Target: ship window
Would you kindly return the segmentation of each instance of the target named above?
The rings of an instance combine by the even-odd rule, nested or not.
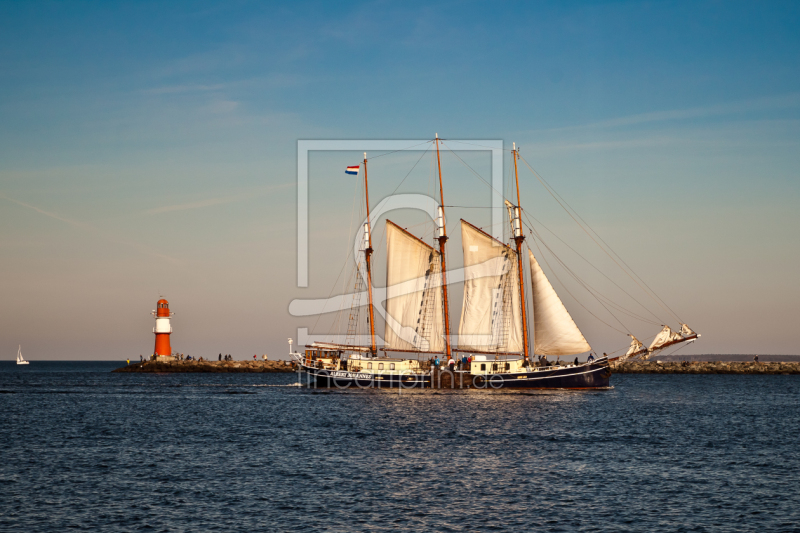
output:
[[[509,370],[510,368],[510,363],[505,363],[505,370]]]
[[[392,363],[390,365],[390,370],[395,370],[395,365],[396,364]]]
[[[497,371],[498,366],[497,363],[493,363],[492,368],[493,371]]]
[[[379,363],[378,366],[378,370],[382,370],[384,369],[384,365],[383,363]]]
[[[484,371],[486,370],[486,365],[487,364],[483,363],[481,365],[481,370]]]
[[[372,369],[372,364],[370,361],[367,365],[368,370],[369,369]]]

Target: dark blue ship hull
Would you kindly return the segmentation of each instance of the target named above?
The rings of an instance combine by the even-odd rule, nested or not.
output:
[[[495,373],[484,375],[478,375],[457,371],[452,373],[446,370],[438,371],[432,373],[386,374],[328,370],[301,365],[300,369],[305,377],[306,384],[310,386],[345,389],[350,388],[441,388],[514,389],[601,389],[610,387],[611,371],[606,357],[593,362],[571,367],[547,367],[537,368],[525,373]]]
[[[607,358],[602,358],[591,363],[570,367],[549,367],[539,368],[527,373],[497,373],[486,376],[475,376],[473,380],[475,386],[483,388],[542,389],[600,389],[609,387],[611,372]]]

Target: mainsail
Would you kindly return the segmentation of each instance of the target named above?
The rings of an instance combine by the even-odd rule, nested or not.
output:
[[[513,249],[498,241],[474,226],[462,220],[461,222],[464,265],[464,291],[458,341],[459,349],[463,350],[506,353],[511,352],[519,352],[523,350],[521,308],[519,296],[519,282],[516,267],[516,253]]]
[[[444,350],[442,302],[442,293],[439,278],[441,266],[439,253],[431,247],[387,219],[386,227],[387,235],[387,287],[385,349],[409,351],[438,352]]]
[[[533,253],[529,250],[534,321],[534,353],[540,355],[574,355],[592,350],[553,288],[541,268]]]
[[[663,329],[660,331],[651,344],[648,349],[651,352],[658,349],[664,345],[671,342],[683,339],[683,336],[677,332],[673,332],[668,325],[664,325]]]

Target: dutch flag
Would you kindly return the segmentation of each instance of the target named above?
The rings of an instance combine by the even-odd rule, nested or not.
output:
[[[360,165],[356,165],[358,166],[348,166],[346,169],[346,174],[355,175],[357,175],[359,171],[360,167]]]

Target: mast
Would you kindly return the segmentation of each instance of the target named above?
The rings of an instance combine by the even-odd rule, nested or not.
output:
[[[369,197],[368,188],[367,163],[366,153],[364,153],[364,166],[365,194],[366,208],[365,239],[367,246],[365,250],[365,258],[367,275],[367,279],[369,303],[369,319],[371,339],[370,349],[373,357],[377,355],[377,350],[375,338],[374,315],[373,298],[371,272],[371,255],[373,251],[371,242]]]
[[[446,272],[445,244],[448,239],[445,226],[442,175],[440,158],[438,132],[435,138],[440,190],[440,203],[437,221],[439,226],[438,233],[438,238],[441,261],[442,294],[443,298],[443,306],[445,330],[445,348],[448,359],[451,355],[449,307]]]
[[[514,163],[517,198],[517,205],[514,209],[514,222],[513,226],[514,232],[514,239],[516,244],[520,295],[524,357],[526,361],[529,360],[528,325],[526,315],[527,311],[525,298],[524,283],[522,260],[522,243],[524,239],[520,217],[521,212],[517,161],[518,153],[514,142],[512,152]]]

